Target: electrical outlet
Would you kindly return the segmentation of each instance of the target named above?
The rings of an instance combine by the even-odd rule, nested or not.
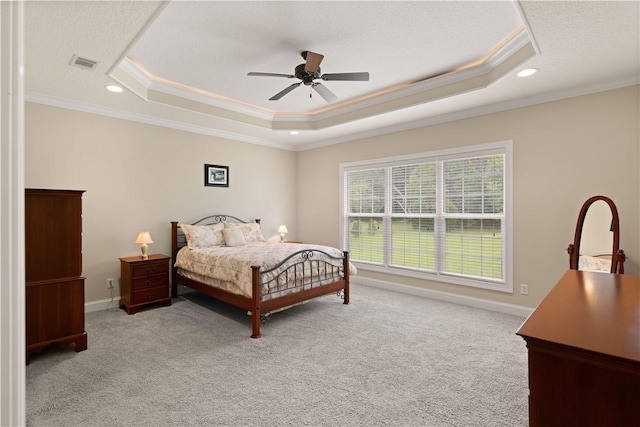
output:
[[[107,281],[107,288],[110,289],[114,287],[114,279],[112,278],[108,278]]]
[[[528,285],[524,284],[521,284],[520,287],[520,293],[523,295],[528,295]]]

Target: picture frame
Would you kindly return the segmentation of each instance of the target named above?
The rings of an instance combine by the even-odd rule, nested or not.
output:
[[[225,187],[229,187],[229,167],[225,166],[209,164],[205,164],[204,173],[204,186]]]

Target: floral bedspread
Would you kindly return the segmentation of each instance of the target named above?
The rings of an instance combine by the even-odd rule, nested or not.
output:
[[[585,255],[580,255],[579,260],[579,264],[578,269],[585,271],[606,272],[610,272],[611,266],[611,256],[607,256],[606,258],[601,257],[597,257]]]
[[[342,252],[336,248],[318,245],[262,242],[254,242],[246,245],[233,247],[221,246],[192,249],[184,246],[178,253],[175,266],[179,269],[179,274],[246,297],[250,298],[252,291],[252,271],[251,266],[260,266],[262,271],[268,270],[276,266],[289,256],[298,251],[312,249],[323,251],[335,257],[343,257]],[[282,268],[264,276],[263,281],[276,276],[286,265],[293,264],[301,260],[299,256],[295,256]],[[329,258],[315,251],[311,259],[318,260],[325,258],[333,264],[341,265],[342,261]],[[282,276],[270,286],[279,286],[288,287]],[[357,271],[354,266],[350,264],[350,274],[355,275]],[[265,287],[262,294],[271,292]],[[297,276],[287,280],[299,280]]]

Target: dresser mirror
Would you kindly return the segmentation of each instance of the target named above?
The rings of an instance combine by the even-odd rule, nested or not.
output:
[[[588,271],[624,274],[624,253],[619,247],[619,218],[616,206],[612,200],[605,196],[593,196],[584,203],[579,214],[576,226],[574,241],[568,248],[570,269]]]

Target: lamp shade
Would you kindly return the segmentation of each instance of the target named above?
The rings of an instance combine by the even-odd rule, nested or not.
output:
[[[278,233],[288,233],[288,231],[286,225],[281,225],[278,230]]]
[[[152,241],[149,231],[143,231],[138,234],[138,235],[134,243],[139,244],[143,244],[153,243],[153,239]]]

